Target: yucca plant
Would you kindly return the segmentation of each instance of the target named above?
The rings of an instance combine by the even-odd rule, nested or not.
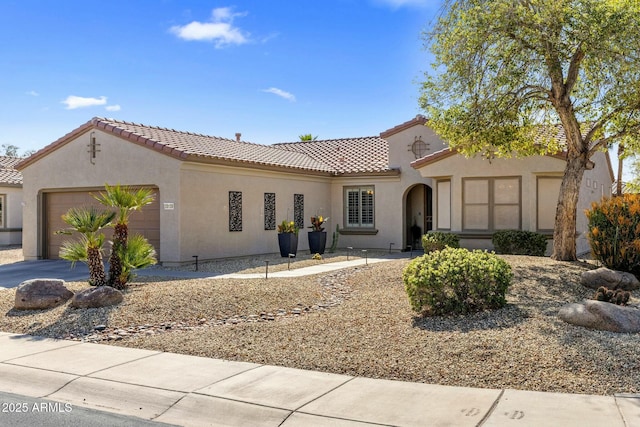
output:
[[[127,252],[128,230],[128,226],[130,214],[134,211],[141,210],[143,206],[147,205],[153,202],[155,196],[151,189],[135,189],[128,186],[122,186],[119,184],[112,186],[105,184],[105,192],[101,192],[94,198],[104,205],[116,209],[116,217],[114,227],[114,233],[112,243],[112,248],[109,260],[110,267],[109,272],[108,284],[118,289],[122,289],[126,286],[128,274],[123,274],[123,262],[120,255]]]
[[[66,214],[62,215],[63,221],[69,225],[69,228],[57,232],[57,234],[71,234],[75,231],[81,235],[78,241],[64,241],[59,256],[63,259],[69,260],[74,264],[78,261],[84,262],[88,265],[89,271],[89,283],[93,286],[102,286],[107,284],[102,256],[105,237],[101,230],[110,225],[115,216],[115,212],[104,211],[100,211],[94,207],[82,207],[78,208],[71,208]]]

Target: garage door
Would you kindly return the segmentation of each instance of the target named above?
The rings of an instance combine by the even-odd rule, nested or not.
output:
[[[94,199],[91,193],[96,194],[105,189],[98,189],[91,191],[45,192],[43,201],[45,222],[44,233],[44,247],[46,252],[42,255],[48,259],[58,259],[62,242],[74,238],[74,236],[53,234],[57,231],[68,227],[61,217],[72,207],[95,206],[104,209],[108,209]],[[138,233],[146,237],[156,250],[158,259],[160,259],[160,243],[159,194],[158,189],[154,188],[155,198],[154,202],[146,206],[140,211],[132,212],[130,216],[129,229],[129,234]],[[106,228],[104,232],[109,241],[113,232],[111,228]],[[107,243],[105,248],[107,254],[110,247]]]

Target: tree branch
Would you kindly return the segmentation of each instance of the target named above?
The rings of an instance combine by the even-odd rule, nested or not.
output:
[[[582,48],[582,41],[578,46],[572,57],[569,67],[566,80],[565,87],[565,92],[568,96],[571,93],[578,79],[578,74],[580,69],[580,65],[585,56],[585,54]]]

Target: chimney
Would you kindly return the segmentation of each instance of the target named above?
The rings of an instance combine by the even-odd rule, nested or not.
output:
[[[238,133],[235,133],[237,143],[238,142],[242,141],[241,140],[241,133],[237,132]]]

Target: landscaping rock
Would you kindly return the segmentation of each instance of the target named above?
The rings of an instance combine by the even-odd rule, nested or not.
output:
[[[66,288],[64,280],[56,279],[31,279],[21,283],[16,290],[14,308],[18,310],[35,310],[52,308],[63,304],[73,296],[73,292]]]
[[[627,291],[632,291],[640,288],[640,282],[634,275],[630,273],[612,270],[602,267],[597,269],[586,271],[581,274],[581,284],[586,287],[596,290],[601,286],[614,290],[621,289]]]
[[[100,286],[98,287],[90,288],[75,294],[71,302],[71,306],[77,308],[96,308],[110,306],[118,304],[122,302],[124,298],[122,293],[118,290],[109,286]]]
[[[583,302],[570,304],[561,308],[559,312],[559,317],[564,321],[571,324],[592,329],[622,333],[635,333],[640,332],[640,309],[635,306],[621,306],[606,302],[591,300],[584,300]]]

